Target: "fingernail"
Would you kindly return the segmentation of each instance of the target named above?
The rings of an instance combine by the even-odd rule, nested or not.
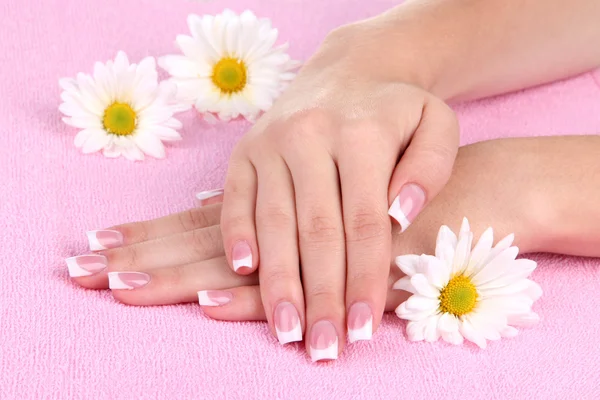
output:
[[[140,272],[108,272],[109,288],[113,290],[115,289],[120,290],[130,290],[140,288],[146,285],[150,282],[150,277],[148,274]]]
[[[94,231],[89,231],[86,233],[89,243],[89,247],[91,251],[95,251],[104,250],[121,246],[123,243],[123,236],[120,232],[113,230],[96,230]]]
[[[223,194],[225,190],[221,189],[214,189],[216,190],[212,190],[200,192],[196,194],[196,198],[200,206],[204,205],[205,201],[209,199]]]
[[[420,186],[411,183],[403,186],[398,195],[394,200],[388,212],[388,214],[396,220],[401,226],[402,232],[406,230],[414,220],[424,206],[426,194]]]
[[[201,306],[221,306],[226,304],[230,302],[233,298],[233,294],[229,292],[225,291],[209,290],[198,291],[198,301]]]
[[[72,277],[81,277],[94,275],[105,269],[107,266],[107,259],[104,255],[82,255],[68,258],[65,260],[68,268],[69,275]]]
[[[295,307],[290,302],[283,302],[277,306],[274,312],[274,319],[277,336],[279,341],[282,345],[287,343],[301,341],[302,339],[302,330],[299,315]]]
[[[338,359],[338,339],[336,330],[332,323],[328,321],[319,321],[313,325],[311,332],[310,349],[311,358],[313,362],[326,359]]]
[[[234,271],[237,271],[241,268],[252,268],[252,254],[251,249],[247,242],[243,241],[238,241],[234,246],[232,253],[233,265]]]
[[[352,305],[348,313],[348,334],[349,342],[354,342],[362,340],[370,340],[372,337],[372,330],[373,320],[371,308],[365,303],[360,302]]]

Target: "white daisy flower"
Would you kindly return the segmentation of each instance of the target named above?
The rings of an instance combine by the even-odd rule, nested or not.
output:
[[[410,321],[407,326],[408,340],[434,342],[440,338],[452,344],[462,344],[465,338],[485,349],[487,341],[516,336],[518,332],[515,327],[536,324],[539,320],[538,315],[531,311],[532,305],[543,294],[540,286],[527,278],[536,267],[536,263],[528,259],[516,259],[519,249],[512,245],[515,235],[509,235],[493,247],[493,231],[490,227],[484,232],[476,245],[472,248],[473,235],[466,217],[462,224],[458,238],[447,226],[442,226],[438,234],[435,255],[409,255],[397,257],[395,262],[406,275],[395,283],[394,287],[414,294],[395,310],[399,317]]]
[[[298,65],[286,52],[288,44],[273,47],[278,37],[278,31],[272,27],[269,19],[259,19],[250,11],[245,11],[239,16],[230,10],[225,10],[222,14],[198,16],[193,14],[188,17],[188,25],[192,36],[180,35],[176,37],[176,43],[184,55],[169,55],[159,58],[158,64],[172,76],[171,80],[178,85],[178,99],[192,103],[199,112],[205,113],[208,120],[215,120],[209,113],[216,114],[220,119],[225,121],[241,116],[253,121],[260,112],[266,111],[294,77],[294,70]]]
[[[63,90],[61,94],[62,103],[58,109],[66,116],[62,120],[67,124],[82,130],[74,138],[75,146],[82,149],[83,153],[92,153],[102,150],[105,156],[113,158],[123,156],[130,160],[143,160],[145,154],[158,158],[164,158],[165,152],[163,142],[180,140],[182,136],[176,131],[183,125],[173,117],[174,113],[184,111],[188,106],[175,103],[176,86],[168,82],[159,83],[154,57],[146,57],[139,64],[130,64],[125,52],[119,52],[114,61],[109,61],[105,64],[97,62],[94,67],[93,76],[79,72],[76,78],[63,78],[58,82]]]

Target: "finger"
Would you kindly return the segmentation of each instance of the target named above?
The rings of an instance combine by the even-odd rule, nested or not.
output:
[[[292,342],[301,341],[304,324],[304,303],[299,264],[297,230],[294,196],[294,190],[289,171],[284,161],[278,155],[257,164],[258,182],[258,190],[256,210],[256,224],[261,262],[259,270],[262,297],[269,323],[281,344]]]
[[[71,277],[81,286],[94,289],[101,289],[107,287],[106,273],[108,269],[123,271],[144,271],[187,264],[207,260],[224,255],[220,227],[217,225],[206,228],[193,230],[130,245],[103,251],[95,254],[72,257],[66,260]]]
[[[119,301],[127,304],[145,306],[175,304],[193,302],[198,300],[198,291],[207,290],[219,290],[242,286],[258,284],[258,277],[254,274],[244,276],[234,273],[227,265],[226,257],[221,257],[205,261],[183,265],[143,271],[123,271],[110,267],[108,273],[109,283],[114,297]]]
[[[345,340],[345,313],[344,309],[345,281],[345,256],[344,237],[337,168],[330,155],[324,151],[319,152],[314,149],[324,149],[324,146],[311,146],[309,151],[302,153],[301,146],[297,146],[296,153],[288,155],[291,162],[290,166],[296,191],[296,203],[303,284],[306,305],[307,349],[313,361],[337,358],[343,347]]]
[[[432,98],[427,101],[419,124],[409,145],[395,169],[389,187],[388,198],[391,203],[388,213],[401,225],[403,232],[412,223],[419,213],[440,191],[450,178],[459,143],[459,132],[457,120],[452,110],[440,100]]]
[[[183,212],[152,220],[124,224],[106,229],[87,232],[87,235],[91,251],[99,251],[142,242],[159,238],[177,233],[183,232],[215,225],[219,223],[221,211],[221,205],[215,205],[208,207],[191,209]]]
[[[198,207],[203,207],[212,204],[217,204],[222,202],[224,190],[222,189],[216,189],[214,190],[204,191],[196,194],[196,200]]]
[[[199,302],[204,313],[211,318],[219,320],[232,321],[266,321],[265,309],[262,303],[259,286],[243,286],[221,291],[216,291],[210,290],[206,291],[202,291],[198,293]]]
[[[354,132],[349,131],[344,134],[351,137],[345,142],[349,144],[340,154],[339,164],[342,193],[344,226],[346,243],[347,269],[346,276],[346,296],[348,339],[350,343],[360,340],[370,340],[373,333],[378,327],[384,311],[391,250],[391,224],[387,212],[387,190],[390,172],[394,165],[395,159],[385,160],[380,155],[387,153],[374,142],[361,145],[362,149],[354,148],[351,138]],[[355,131],[357,135],[365,135],[365,126],[357,126],[361,131]],[[375,127],[366,131],[376,136]]]
[[[258,247],[256,241],[256,232],[254,223],[257,186],[257,181],[255,169],[248,159],[232,156],[227,174],[221,219],[221,228],[225,251],[229,264],[235,272],[242,274],[248,274],[256,270],[258,263]]]

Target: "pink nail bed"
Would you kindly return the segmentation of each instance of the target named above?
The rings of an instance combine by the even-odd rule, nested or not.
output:
[[[212,290],[204,290],[198,292],[198,301],[201,306],[221,306],[226,304],[230,302],[233,298],[232,293],[226,291]]]
[[[121,246],[123,243],[123,236],[120,232],[113,230],[96,230],[94,231],[89,231],[86,233],[89,243],[89,247],[91,251],[95,251],[104,250]]]
[[[116,289],[119,290],[131,290],[135,289],[140,288],[146,285],[150,282],[150,277],[148,274],[140,272],[108,272],[109,288],[112,290]]]
[[[237,271],[241,268],[252,268],[252,254],[251,249],[248,243],[244,241],[238,241],[234,246],[232,252],[232,258],[234,271]]]
[[[330,321],[323,320],[314,324],[311,331],[310,344],[310,353],[312,361],[315,362],[321,360],[329,359],[329,360],[338,358],[338,339],[336,330],[334,326]]]
[[[365,303],[360,302],[352,305],[348,313],[347,319],[348,323],[348,334],[349,342],[355,342],[361,340],[370,340],[372,337],[372,332],[373,318],[370,306]]]
[[[107,259],[105,256],[97,254],[93,254],[89,255],[82,255],[68,258],[65,260],[68,268],[69,275],[72,277],[81,277],[90,276],[99,273],[107,267]]]
[[[274,320],[277,336],[280,344],[283,344],[300,341],[302,340],[302,330],[299,315],[294,305],[288,302],[282,302],[275,308],[274,315]]]
[[[420,186],[411,183],[403,186],[398,195],[394,200],[388,212],[388,214],[396,220],[401,226],[401,232],[405,231],[415,219],[423,207],[425,202],[425,193]]]

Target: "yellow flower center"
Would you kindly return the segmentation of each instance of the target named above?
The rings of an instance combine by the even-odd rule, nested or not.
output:
[[[478,294],[475,286],[467,276],[459,275],[452,278],[446,286],[441,290],[440,297],[440,310],[445,313],[449,313],[458,317],[471,312],[476,306],[478,298]]]
[[[136,127],[136,114],[129,104],[123,103],[115,102],[106,108],[103,118],[103,125],[106,131],[113,134],[122,136],[131,135]]]
[[[242,91],[246,85],[247,81],[247,68],[243,61],[235,58],[223,58],[218,62],[216,63],[213,69],[212,80],[215,85],[225,94],[230,94]]]

